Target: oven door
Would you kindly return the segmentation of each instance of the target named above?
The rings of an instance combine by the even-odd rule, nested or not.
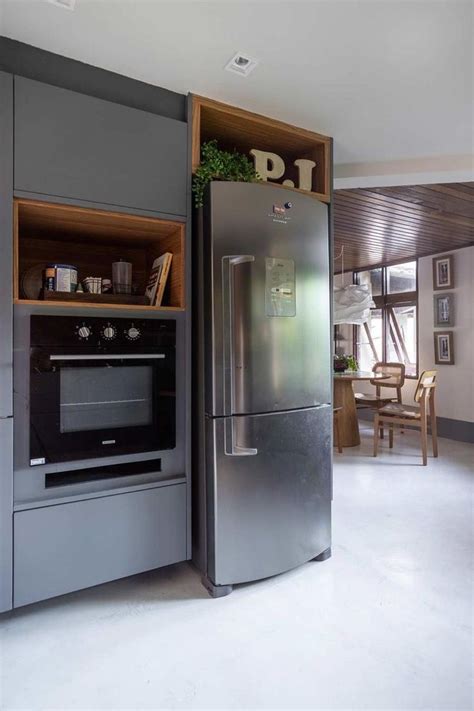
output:
[[[175,367],[174,348],[161,348],[159,353],[125,354],[86,354],[46,352],[42,349],[32,349],[30,380],[30,465],[69,461],[115,455],[169,449],[175,447]]]

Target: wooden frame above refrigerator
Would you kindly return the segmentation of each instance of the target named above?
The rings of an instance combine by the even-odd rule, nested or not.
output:
[[[217,139],[219,148],[227,150],[236,150],[246,155],[253,149],[274,153],[281,157],[285,165],[285,172],[281,180],[290,180],[298,187],[298,170],[294,160],[304,159],[312,161],[316,164],[312,172],[311,191],[295,187],[290,189],[309,194],[323,202],[329,203],[331,199],[331,147],[332,139],[324,135],[200,96],[192,95],[192,169],[194,174],[200,163],[200,149],[203,142]],[[278,186],[279,182],[267,181]]]

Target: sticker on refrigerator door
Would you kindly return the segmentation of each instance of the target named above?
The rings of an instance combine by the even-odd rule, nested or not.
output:
[[[272,212],[267,215],[275,222],[286,224],[291,218],[286,212],[292,208],[292,202],[287,202],[283,205],[277,204],[273,204]]]
[[[268,257],[265,260],[266,265],[265,284],[265,310],[266,316],[277,317],[291,317],[296,315],[295,272],[295,268],[294,261],[290,259],[280,259]]]

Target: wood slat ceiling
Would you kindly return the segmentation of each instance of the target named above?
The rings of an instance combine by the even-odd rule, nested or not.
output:
[[[334,191],[334,218],[335,256],[337,257],[344,245],[344,270],[389,263],[450,250],[474,244],[474,183],[466,183],[434,184],[427,185],[341,190]],[[341,260],[336,258],[334,265],[335,272],[341,271]]]

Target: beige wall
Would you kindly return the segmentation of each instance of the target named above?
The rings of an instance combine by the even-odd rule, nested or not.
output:
[[[420,258],[418,262],[418,289],[419,305],[418,309],[419,371],[435,368],[438,370],[437,411],[438,416],[451,419],[474,422],[474,246],[450,252],[454,258],[455,288],[452,290],[455,296],[455,325],[452,329],[454,334],[455,365],[434,365],[434,331],[446,329],[434,329],[432,267],[432,256]],[[403,400],[408,403],[412,402],[416,383],[412,380],[407,380],[403,392]],[[352,342],[348,339],[344,344],[346,354],[352,351]],[[360,383],[357,390],[369,392],[374,389],[369,385],[364,387]],[[345,283],[349,283],[352,277],[348,273],[345,277]],[[352,327],[344,327],[349,335]]]
[[[437,415],[447,418],[474,422],[474,246],[452,252],[454,259],[455,288],[451,291],[455,294],[455,326],[448,329],[434,329],[432,267],[432,256],[419,259],[419,350],[420,372],[425,369],[438,368],[437,403]],[[434,330],[454,330],[455,365],[434,365]]]

